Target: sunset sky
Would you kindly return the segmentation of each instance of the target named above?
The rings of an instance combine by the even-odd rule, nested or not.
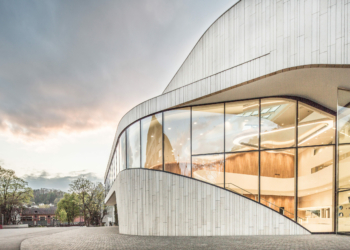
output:
[[[161,94],[204,31],[223,13],[237,1],[235,0],[177,0],[53,1],[22,1],[0,0],[0,165],[6,168],[15,170],[17,175],[27,180],[32,188],[55,188],[67,191],[69,182],[79,176],[85,176],[93,181],[102,181],[118,122],[125,113],[140,102]]]

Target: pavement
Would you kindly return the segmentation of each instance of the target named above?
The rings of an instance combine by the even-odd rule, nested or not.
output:
[[[25,250],[32,249],[38,250],[47,249],[127,249],[213,249],[242,249],[246,250],[251,249],[314,249],[320,250],[339,249],[350,249],[350,236],[328,234],[300,236],[233,236],[211,237],[166,237],[144,236],[132,236],[119,234],[118,227],[72,227],[70,228],[44,228],[12,229],[0,230],[0,249],[21,249]]]
[[[21,242],[24,240],[34,237],[43,236],[45,237],[49,235],[67,231],[70,231],[74,229],[73,227],[51,228],[47,228],[45,227],[41,228],[37,227],[39,228],[27,228],[1,229],[0,232],[0,249],[3,250],[16,250],[20,249]]]

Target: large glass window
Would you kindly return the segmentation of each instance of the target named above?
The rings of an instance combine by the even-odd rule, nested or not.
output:
[[[162,113],[159,113],[145,118],[141,121],[142,135],[142,167],[152,169],[161,170],[163,169],[162,158]]]
[[[170,172],[178,174],[187,176],[191,176],[191,142],[190,138],[191,136],[190,131],[191,121],[190,117],[191,113],[190,108],[181,109],[164,112],[164,159],[165,163],[164,170]]]
[[[259,142],[259,100],[252,100],[248,101],[244,101],[238,102],[226,103],[225,108],[225,148],[226,152],[257,150]]]
[[[350,192],[348,189],[347,191],[343,191],[338,193],[338,232],[349,232],[350,230]]]
[[[119,139],[120,147],[120,171],[124,170],[125,168],[126,170],[126,143],[125,132],[123,132]]]
[[[342,90],[338,90],[338,136],[339,144],[346,143],[350,143],[350,91]]]
[[[115,154],[116,156],[116,165],[117,175],[119,174],[120,170],[120,142],[118,141]]]
[[[140,123],[136,122],[127,129],[127,168],[140,168]]]
[[[350,189],[350,145],[339,145],[338,150],[338,177],[338,188],[339,190],[346,189]]]
[[[299,102],[298,113],[298,140],[299,146],[324,145],[330,144],[334,144],[335,140],[335,117],[325,112],[310,106],[303,103]]]
[[[298,222],[312,232],[329,232],[333,231],[333,218],[334,212],[333,201],[334,199],[333,192],[334,167],[333,169],[334,157],[334,146],[322,146],[318,147],[298,148]]]
[[[225,188],[237,193],[241,194],[258,202],[258,185],[259,163],[259,154],[256,150],[251,152],[242,152],[230,154],[226,154],[225,158]]]
[[[224,104],[217,104],[213,105],[209,105],[197,106],[192,108],[192,154],[200,154],[215,153],[219,153],[224,151]]]
[[[222,154],[218,154],[216,155],[208,155],[196,156],[192,157],[192,177],[199,180],[214,184],[221,187],[224,187],[224,155]]]
[[[261,99],[261,148],[282,148],[291,147],[295,146],[296,124],[296,101],[287,99],[275,98],[268,98],[264,99]]]
[[[292,219],[295,217],[295,198],[294,200],[295,194],[295,149],[287,149],[285,150],[276,150],[262,151],[261,154],[260,167],[261,175],[260,179],[261,187],[261,192],[260,199],[261,203]]]
[[[297,218],[298,222],[313,232],[332,232],[334,228],[334,190],[335,124],[335,116],[311,105],[285,98],[261,98],[261,99],[179,108],[149,116],[131,125],[120,137],[106,179],[106,192],[110,189],[118,173],[126,168],[145,168],[161,170],[190,177],[222,187],[251,199],[257,201],[292,219]],[[350,204],[350,92],[339,91],[338,110],[339,141],[338,150],[339,182],[337,212],[339,231],[350,232],[350,226]]]

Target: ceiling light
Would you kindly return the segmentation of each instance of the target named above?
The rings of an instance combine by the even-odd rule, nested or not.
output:
[[[169,130],[171,130],[170,126],[168,129]]]
[[[194,122],[194,124],[197,124],[197,122]]]

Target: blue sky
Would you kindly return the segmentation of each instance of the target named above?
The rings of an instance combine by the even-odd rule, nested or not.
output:
[[[80,176],[85,176],[94,181],[102,181],[118,122],[127,111],[139,103],[162,93],[165,88],[202,34],[218,17],[236,2],[231,0],[175,0],[71,1],[22,1],[0,0],[0,162],[3,167],[15,170],[18,176],[25,178],[33,188],[47,187],[67,190],[69,181]]]

